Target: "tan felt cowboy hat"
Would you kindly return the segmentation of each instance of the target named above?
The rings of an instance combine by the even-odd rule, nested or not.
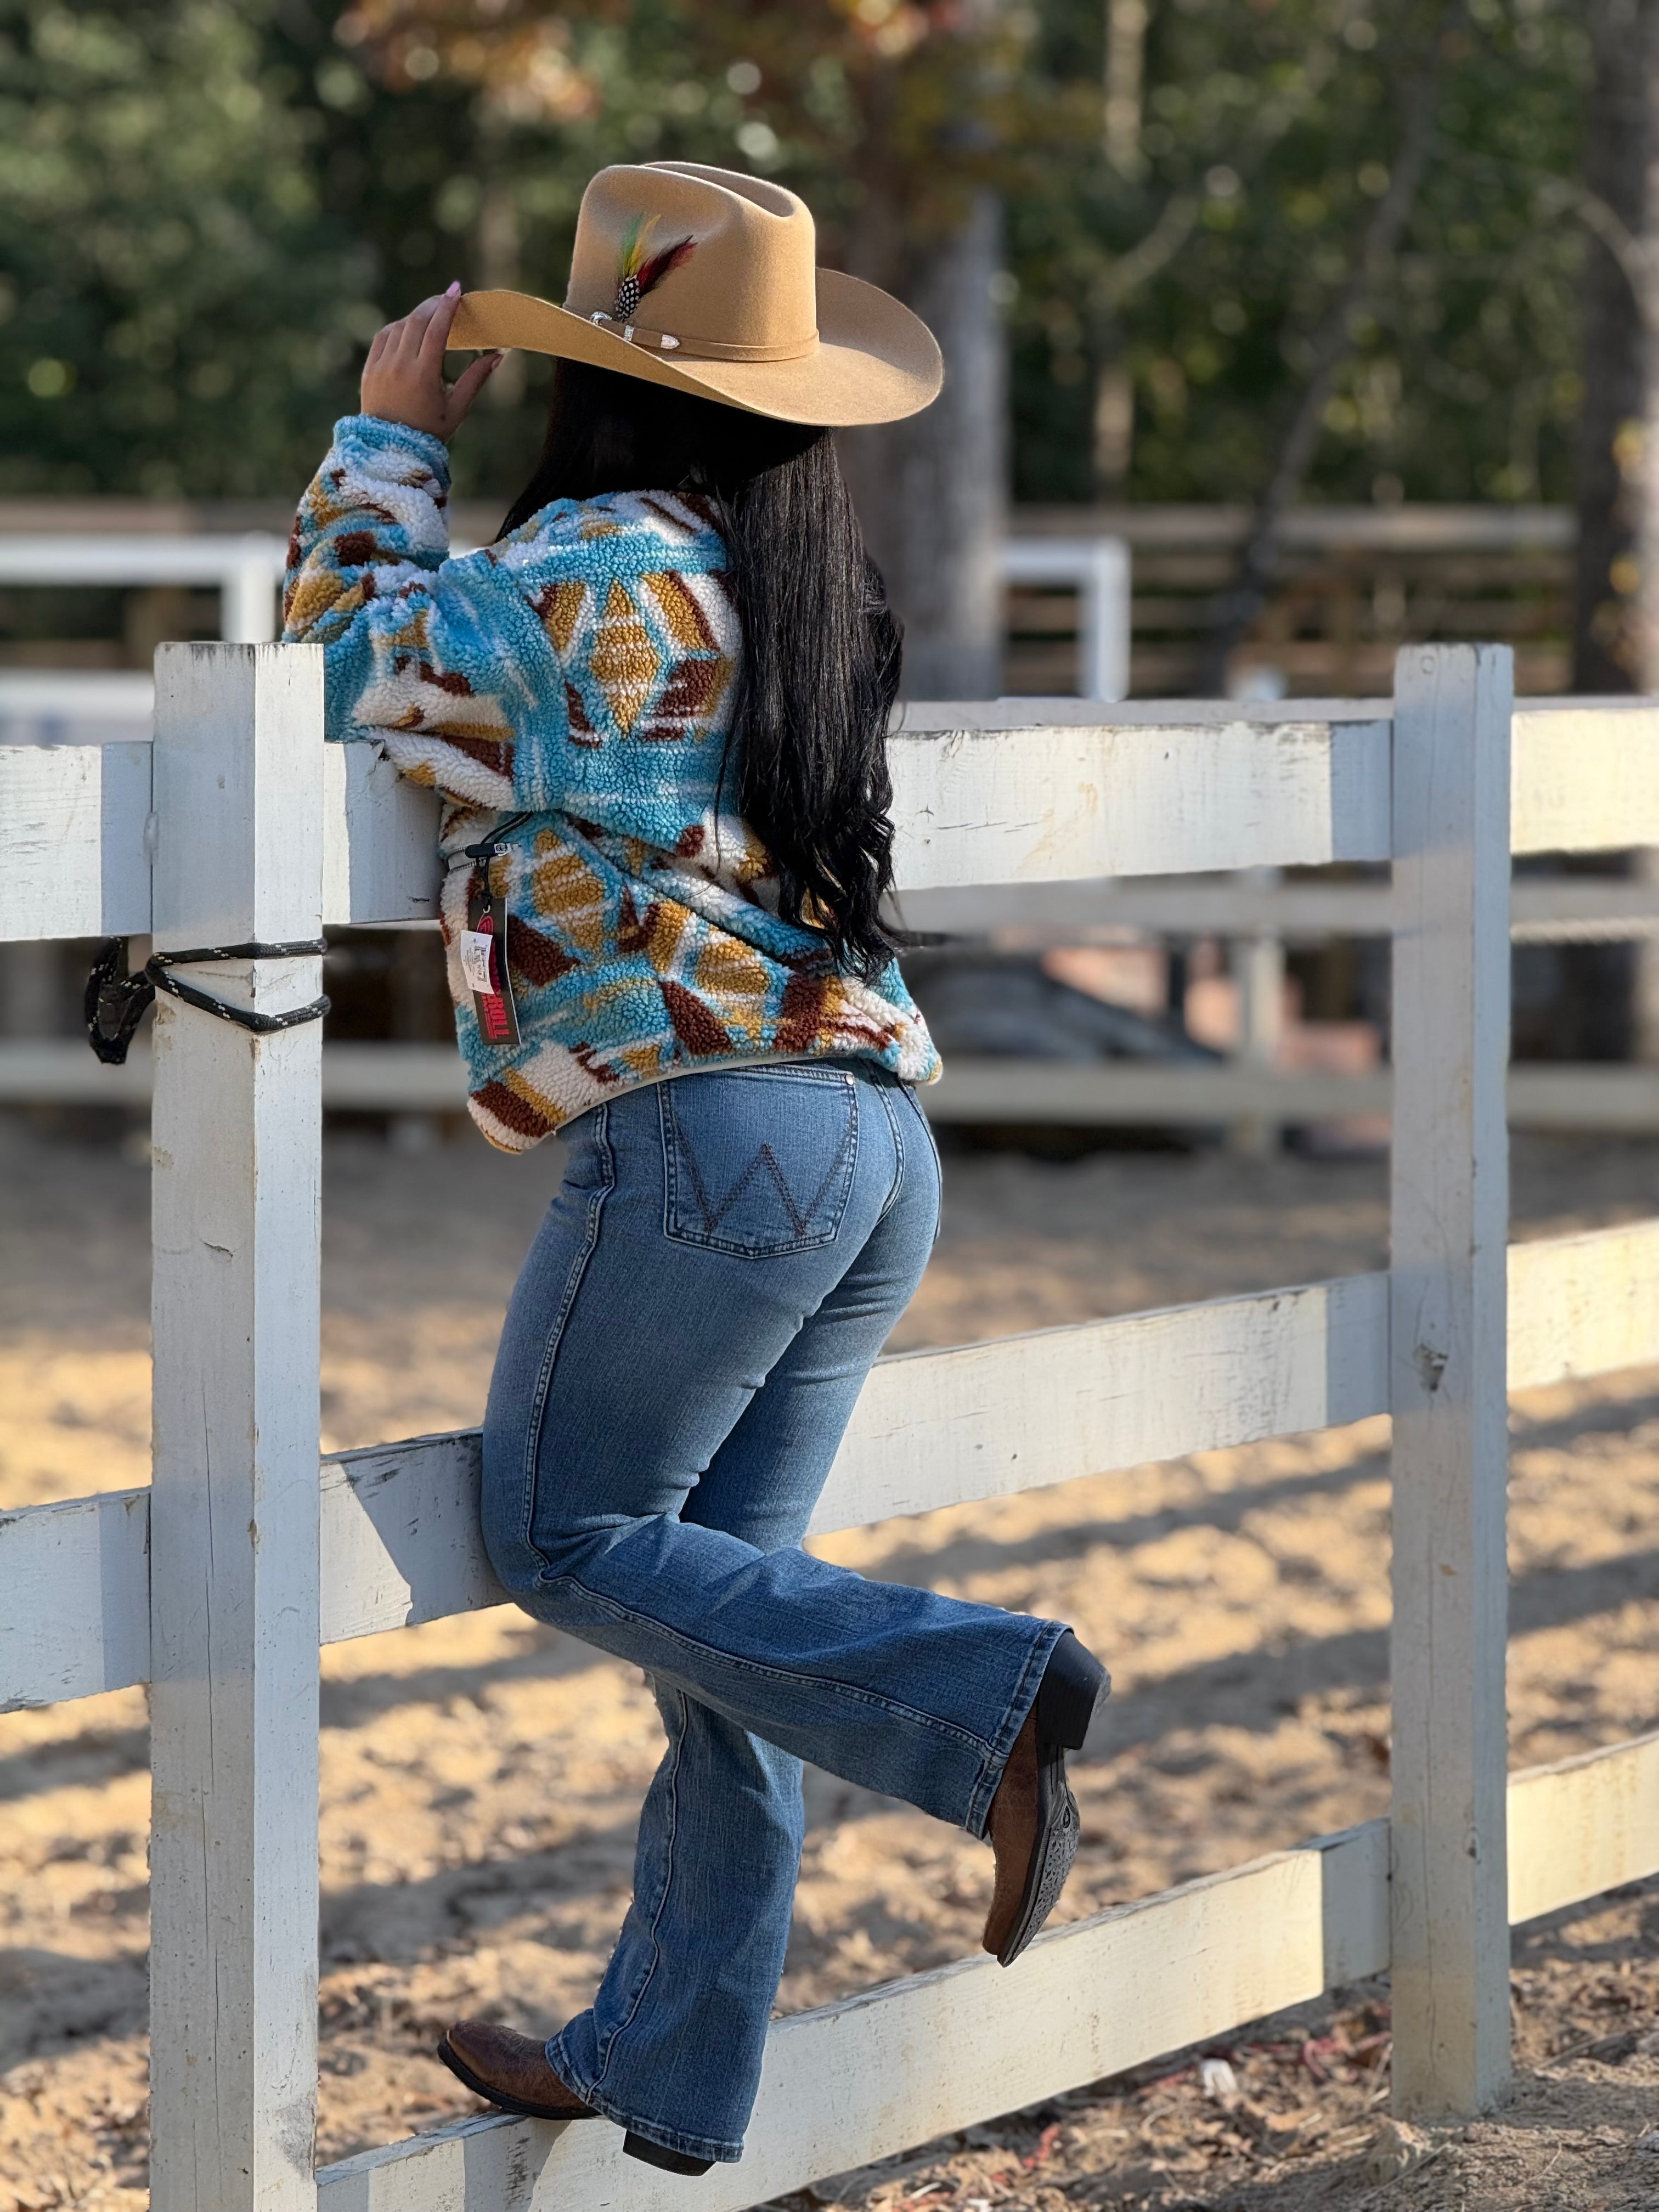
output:
[[[930,331],[908,309],[877,287],[815,264],[815,226],[809,209],[793,192],[748,175],[688,162],[611,166],[592,179],[580,204],[566,305],[508,290],[472,292],[461,298],[448,340],[452,349],[518,348],[580,361],[786,421],[836,427],[894,421],[927,407],[941,388],[942,357]]]

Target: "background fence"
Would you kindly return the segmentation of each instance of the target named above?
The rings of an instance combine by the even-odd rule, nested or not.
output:
[[[697,2184],[697,2203],[725,2212],[1132,2064],[1384,1968],[1393,1975],[1396,2103],[1409,2113],[1472,2112],[1502,2087],[1509,2051],[1508,1925],[1659,1869],[1659,1735],[1509,1778],[1504,1716],[1505,1390],[1625,1365],[1659,1352],[1659,1222],[1505,1249],[1510,856],[1659,844],[1659,705],[1513,704],[1508,650],[1445,647],[1403,652],[1389,708],[1127,707],[910,707],[892,743],[900,885],[912,891],[1355,862],[1391,864],[1386,915],[1395,963],[1390,1271],[883,1361],[871,1376],[815,1521],[827,1529],[1389,1412],[1394,1417],[1393,1800],[1390,1817],[1048,1933],[1010,1975],[976,1958],[777,2023],[747,2157]],[[317,1691],[319,1645],[501,1601],[477,1536],[476,1435],[428,1437],[322,1459],[317,1448],[321,1048],[315,1024],[260,1038],[163,1000],[154,1047],[154,1484],[0,1516],[0,1705],[38,1705],[149,1680],[153,1703],[153,2201],[157,2212],[446,2212],[684,2203],[686,2185],[623,2162],[614,2133],[486,2118],[312,2171],[317,1975]],[[323,745],[320,658],[313,649],[216,644],[162,650],[153,742],[0,745],[0,938],[149,932],[160,947],[313,938],[323,923],[404,921],[433,913],[434,805],[363,748]],[[240,1004],[279,1010],[316,995],[319,962],[303,957],[195,970],[192,981]]]
[[[1228,947],[1239,1010],[1228,1060],[1071,1062],[982,1057],[954,1038],[946,1080],[927,1096],[929,1115],[942,1121],[1229,1128],[1235,1142],[1271,1147],[1285,1127],[1381,1127],[1391,1099],[1387,1066],[1323,1062],[1376,1060],[1380,1038],[1284,1030],[1286,944],[1307,951],[1323,996],[1352,989],[1358,946],[1390,927],[1387,887],[1378,883],[1270,883],[1261,868],[1208,883],[1043,882],[913,892],[905,917],[912,925],[1035,957],[1043,947],[1097,944],[1190,945],[1198,929]],[[154,702],[149,675],[110,660],[149,656],[155,626],[195,618],[243,641],[272,637],[284,544],[264,507],[153,509],[137,502],[89,501],[51,507],[0,501],[0,620],[9,628],[75,623],[99,589],[120,595],[126,639],[0,640],[0,743],[148,740]],[[1299,636],[1340,603],[1353,614],[1338,627],[1355,650],[1279,669],[1293,690],[1322,676],[1334,688],[1384,687],[1399,626],[1407,620],[1450,635],[1498,619],[1563,632],[1571,518],[1559,509],[1427,509],[1298,511],[1283,526],[1282,586],[1259,645],[1271,659],[1274,635]],[[1241,509],[1026,510],[1002,557],[1010,588],[1010,684],[1121,698],[1133,660],[1139,690],[1156,689],[1187,665],[1158,641],[1170,621],[1200,636],[1246,520]],[[1649,1131],[1659,1127],[1658,1015],[1635,1021],[1636,1066],[1599,1060],[1632,971],[1603,966],[1528,975],[1524,1043],[1553,1060],[1513,1071],[1508,1102],[1514,1127]],[[338,959],[323,1096],[331,1108],[389,1113],[413,1136],[420,1117],[460,1109],[461,1068],[430,1024],[442,992],[424,947],[394,956],[392,1045],[366,1042]],[[138,1054],[123,1079],[98,1071],[69,1034],[85,947],[0,946],[0,1101],[142,1106],[148,1101],[149,1056]],[[1644,878],[1561,873],[1559,862],[1516,884],[1511,935],[1522,945],[1638,945],[1645,976],[1659,929],[1659,886]],[[1560,680],[1559,656],[1525,662],[1532,683]],[[459,517],[464,535],[493,526],[483,510]],[[1608,1010],[1586,1028],[1583,1009],[1593,999]],[[1131,644],[1130,550],[1138,572]]]
[[[1544,506],[1403,503],[1395,506],[1310,505],[1284,514],[1276,533],[1274,574],[1267,605],[1233,659],[1235,688],[1296,696],[1365,695],[1388,690],[1395,653],[1407,639],[1503,640],[1514,648],[1517,690],[1538,694],[1566,690],[1571,665],[1572,567],[1577,519],[1570,508]],[[1219,597],[1231,586],[1253,519],[1245,506],[1136,502],[1117,506],[1024,507],[1017,512],[1021,537],[1036,544],[1096,532],[1122,540],[1133,568],[1130,694],[1178,695],[1193,685]],[[1072,610],[1052,586],[1017,590],[1010,615],[1009,689],[1041,695],[1070,688]]]

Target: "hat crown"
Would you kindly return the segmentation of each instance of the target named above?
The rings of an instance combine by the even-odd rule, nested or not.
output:
[[[814,220],[805,203],[787,189],[754,177],[699,164],[663,162],[608,167],[592,179],[580,203],[566,307],[573,313],[674,338],[687,353],[736,361],[777,361],[800,357],[817,345]]]

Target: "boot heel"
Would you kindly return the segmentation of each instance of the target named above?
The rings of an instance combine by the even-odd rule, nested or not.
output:
[[[1106,1670],[1068,1628],[1056,1644],[1048,1662],[1035,1701],[1039,1741],[1069,1750],[1080,1749],[1098,1701],[1110,1691]]]
[[[630,2130],[624,2134],[623,2154],[667,2172],[690,2177],[702,2176],[710,2170],[714,2161],[697,2159],[659,2145]]]

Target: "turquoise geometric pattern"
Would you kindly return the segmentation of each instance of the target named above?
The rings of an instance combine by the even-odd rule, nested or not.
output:
[[[473,1117],[494,1145],[519,1152],[621,1090],[693,1066],[785,1058],[872,1057],[908,1081],[932,1080],[939,1060],[895,963],[871,985],[838,969],[819,933],[779,916],[775,865],[744,822],[720,805],[738,781],[726,757],[741,633],[713,507],[688,494],[631,493],[552,503],[507,538],[472,555],[447,556],[448,455],[438,440],[361,415],[345,419],[295,518],[284,598],[284,638],[325,645],[329,738],[378,744],[404,774],[444,796],[442,920]],[[515,1047],[485,1042],[459,962],[459,939],[484,879],[465,850],[489,838],[499,847],[483,865],[507,912],[506,954],[521,1037]]]

